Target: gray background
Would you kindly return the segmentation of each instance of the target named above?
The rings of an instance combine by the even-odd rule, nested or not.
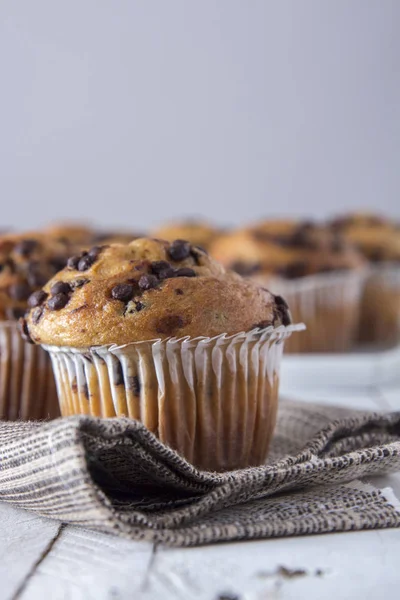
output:
[[[400,217],[400,160],[400,0],[67,0],[0,0],[0,225],[35,226],[52,218],[93,218],[106,225],[147,226],[172,216],[205,214],[221,222],[239,222],[270,214],[324,215],[349,208],[376,208]]]

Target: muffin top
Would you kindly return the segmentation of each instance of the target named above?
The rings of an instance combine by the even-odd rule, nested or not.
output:
[[[244,276],[259,275],[277,275],[291,279],[319,273],[357,268],[362,266],[364,262],[360,254],[341,234],[324,227],[308,222],[299,223],[292,221],[266,221],[252,227],[234,231],[228,234],[220,236],[210,247],[210,253],[223,264]]]
[[[44,232],[48,236],[60,242],[77,246],[83,246],[89,243],[91,243],[94,233],[93,229],[88,225],[76,223],[61,222],[53,224],[47,227]]]
[[[355,213],[334,219],[329,224],[333,231],[339,232],[355,245],[367,259],[373,262],[393,261],[400,262],[400,229],[399,225],[392,221],[377,215],[365,213]]]
[[[96,244],[96,245],[123,244],[127,244],[136,239],[141,237],[145,237],[144,234],[137,231],[119,230],[95,230],[91,238],[91,245]]]
[[[176,239],[183,239],[187,240],[192,244],[208,250],[210,243],[219,235],[220,230],[205,221],[197,220],[187,220],[182,222],[170,223],[160,227],[153,231],[152,234],[155,238],[164,239],[168,241],[173,241]]]
[[[68,249],[65,244],[47,237],[42,234],[29,233],[21,235],[6,235],[0,236],[0,320],[11,320],[20,318],[28,308],[28,298],[34,291],[39,289],[57,272],[65,265],[68,257]]]
[[[30,301],[32,309],[22,324],[23,331],[36,343],[75,347],[82,347],[189,336],[193,337],[204,336],[210,337],[225,333],[232,334],[260,327],[286,325],[290,323],[289,311],[283,299],[225,269],[201,250],[182,240],[170,242],[141,237],[127,245],[116,244],[103,247],[93,247],[89,252],[69,259],[67,267],[61,271],[39,292]]]

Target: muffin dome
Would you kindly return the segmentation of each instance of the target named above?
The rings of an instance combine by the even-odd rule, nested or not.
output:
[[[378,262],[389,261],[400,262],[400,230],[399,225],[394,222],[377,215],[365,213],[357,213],[333,219],[330,223],[331,230],[339,232],[355,245],[356,245],[366,258],[372,262]]]
[[[188,220],[180,222],[167,224],[153,231],[152,234],[155,238],[164,239],[168,241],[173,241],[176,239],[183,239],[187,240],[192,244],[208,250],[210,243],[219,235],[220,231],[210,224],[205,221],[197,220]]]
[[[29,233],[22,235],[6,235],[0,236],[0,320],[8,320],[17,319],[23,315],[28,307],[28,299],[33,292],[40,289],[49,279],[65,265],[68,257],[68,250],[65,244],[37,233]]]
[[[30,312],[23,328],[35,343],[63,346],[82,347],[177,337],[215,336],[224,333],[231,334],[259,327],[286,325],[291,321],[285,300],[226,270],[204,252],[182,240],[171,242],[141,237],[127,245],[116,244],[92,249],[68,260],[67,267],[60,272],[36,295],[36,305]]]
[[[210,253],[227,267],[245,276],[254,275],[277,275],[291,279],[318,273],[355,268],[362,266],[364,261],[358,251],[339,234],[326,228],[309,222],[299,223],[288,221],[267,221],[254,227],[235,231],[219,237],[211,246]]]

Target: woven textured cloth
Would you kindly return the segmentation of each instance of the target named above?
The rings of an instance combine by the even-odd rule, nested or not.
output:
[[[400,513],[395,501],[387,494],[359,481],[363,477],[400,469],[400,412],[382,415],[287,401],[281,401],[277,428],[267,465],[222,474],[200,472],[162,444],[138,422],[125,419],[101,419],[79,416],[47,422],[1,422],[0,427],[0,499],[50,518],[134,539],[144,539],[175,546],[187,546],[221,541],[400,526]]]

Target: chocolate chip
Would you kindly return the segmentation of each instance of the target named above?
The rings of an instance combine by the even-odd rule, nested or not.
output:
[[[173,335],[178,329],[182,328],[185,324],[183,318],[177,315],[168,315],[161,318],[156,322],[155,327],[157,333],[162,334],[169,335]]]
[[[61,293],[67,295],[72,291],[70,285],[66,282],[59,281],[55,283],[54,283],[50,289],[50,294],[55,295]]]
[[[182,289],[178,288],[177,288],[174,290],[176,295],[184,295],[184,291]]]
[[[27,278],[28,284],[33,287],[42,287],[47,283],[48,277],[47,277],[38,270],[33,270],[29,272],[28,271]]]
[[[29,256],[35,249],[38,245],[38,243],[36,240],[28,239],[20,242],[14,247],[14,251],[15,253],[25,257]]]
[[[138,376],[128,376],[127,381],[127,388],[132,391],[135,396],[139,397],[140,395],[141,388],[141,384]]]
[[[50,261],[51,266],[52,266],[54,271],[57,272],[61,270],[63,270],[66,265],[66,261],[65,257],[53,257]]]
[[[34,343],[30,335],[30,334],[27,322],[25,318],[20,318],[19,321],[19,327],[22,338],[27,342],[31,344],[33,344]]]
[[[380,262],[384,260],[385,258],[385,253],[383,248],[374,248],[369,254],[368,258],[373,262]]]
[[[176,270],[175,275],[177,277],[196,277],[196,272],[192,269],[187,267],[183,267]]]
[[[118,361],[113,363],[112,372],[113,370],[113,382],[115,386],[122,385],[124,382],[123,371],[121,363]]]
[[[94,246],[89,250],[88,255],[93,261],[97,259],[97,258],[101,252],[105,247],[106,246]]]
[[[44,307],[42,306],[41,306],[34,309],[31,314],[32,321],[35,325],[38,324],[39,321],[42,316],[44,311]]]
[[[12,320],[18,320],[23,317],[24,317],[25,313],[25,309],[16,307],[7,307],[6,310],[6,315],[7,319]]]
[[[39,306],[47,299],[48,295],[45,291],[41,290],[38,290],[31,294],[28,299],[28,306],[32,308]]]
[[[248,263],[240,261],[236,261],[230,265],[231,269],[243,277],[253,275],[261,270],[261,263]]]
[[[88,283],[89,283],[90,280],[89,279],[81,278],[79,279],[77,279],[70,282],[71,289],[74,290],[83,286]]]
[[[78,264],[77,269],[81,272],[86,270],[90,268],[95,261],[95,259],[91,257],[87,254],[86,254],[79,260]]]
[[[20,282],[10,286],[8,291],[11,298],[15,300],[20,301],[26,300],[30,295],[32,290],[28,284],[24,282]]]
[[[145,304],[139,301],[136,301],[135,304],[136,311],[138,311],[138,312],[145,308]]]
[[[159,282],[158,278],[154,275],[148,274],[150,275],[144,275],[140,278],[138,284],[141,290],[147,290],[155,288],[157,286]]]
[[[124,301],[122,302],[127,302],[132,299],[134,292],[134,285],[129,283],[123,284],[118,284],[112,288],[111,293],[112,297],[117,300]]]
[[[184,240],[180,240],[178,239],[171,243],[168,250],[168,254],[172,260],[176,261],[180,261],[185,259],[189,257],[191,249],[190,243]]]
[[[67,261],[67,267],[71,269],[77,269],[81,258],[81,256],[71,256]]]
[[[175,275],[175,271],[171,265],[166,261],[160,260],[162,261],[156,261],[152,262],[150,266],[153,273],[161,280],[174,277]]]
[[[292,322],[289,308],[287,302],[280,295],[275,296],[276,310],[276,315],[280,320],[284,326],[288,326]]]
[[[69,302],[69,298],[66,294],[62,293],[57,293],[48,300],[47,305],[50,310],[59,310],[65,307],[68,302]]]
[[[309,249],[317,249],[319,246],[318,240],[314,239],[310,234],[314,229],[313,225],[309,223],[305,223],[304,225],[299,226],[292,236],[287,239],[289,247],[297,247]]]

